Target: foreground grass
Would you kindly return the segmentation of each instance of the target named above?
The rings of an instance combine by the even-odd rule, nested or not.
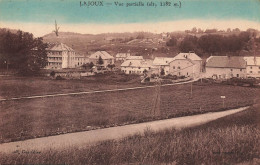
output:
[[[249,105],[255,102],[256,96],[260,95],[260,90],[255,88],[250,88],[234,86],[220,85],[207,85],[203,86],[197,85],[193,85],[193,98],[190,97],[190,84],[171,86],[161,87],[160,109],[157,108],[158,116],[154,117],[153,109],[155,102],[156,93],[154,88],[141,89],[135,90],[91,94],[90,95],[53,97],[40,99],[31,99],[15,101],[8,101],[0,102],[0,143],[52,135],[95,129],[102,127],[106,127],[148,121],[156,119],[170,118],[174,117],[191,115],[228,109]],[[219,97],[226,96],[224,109],[222,106],[222,101]]]
[[[157,133],[147,130],[146,131],[144,137],[138,134],[118,141],[107,141],[91,147],[85,147],[77,148],[73,147],[69,149],[61,151],[57,151],[53,150],[36,154],[17,154],[13,153],[8,155],[4,154],[0,155],[0,164],[86,164],[171,164],[225,164],[248,163],[259,163],[260,154],[259,143],[260,134],[259,119],[259,107],[253,107],[248,110],[214,121],[204,125],[193,128],[190,128],[178,131],[174,130],[168,130]]]

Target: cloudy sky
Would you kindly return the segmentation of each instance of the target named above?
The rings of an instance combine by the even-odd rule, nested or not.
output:
[[[60,31],[66,31],[84,33],[90,33],[94,34],[108,32],[123,32],[146,31],[158,33],[171,31],[191,29],[193,27],[205,29],[210,28],[225,29],[230,28],[232,29],[237,27],[243,30],[250,28],[260,29],[260,0],[179,0],[166,0],[172,3],[170,7],[160,6],[160,0],[103,0],[103,6],[79,6],[85,1],[75,0],[0,0],[0,27],[19,29],[33,33],[36,36],[41,36],[49,33],[54,30],[54,21],[57,20]],[[132,6],[126,7],[127,3],[136,3],[143,2],[143,6]],[[147,6],[147,2],[153,1],[157,6]],[[124,6],[116,6],[114,2],[123,2]],[[180,7],[173,7],[174,3],[182,6]]]

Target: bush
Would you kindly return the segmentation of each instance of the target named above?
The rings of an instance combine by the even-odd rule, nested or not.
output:
[[[51,77],[54,77],[56,73],[54,72],[56,71],[52,71],[50,74]]]
[[[56,80],[64,80],[64,78],[62,78],[59,74],[56,78]]]

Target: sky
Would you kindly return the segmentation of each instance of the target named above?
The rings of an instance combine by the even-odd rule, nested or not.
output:
[[[101,1],[97,0],[93,1],[99,6],[87,6],[82,4],[90,2],[87,0],[83,1],[77,0],[0,0],[0,27],[5,28],[18,29],[30,32],[37,36],[41,36],[50,33],[54,30],[54,22],[56,19],[61,31],[68,31],[72,32],[96,34],[110,32],[124,32],[147,31],[156,33],[167,32],[190,29],[194,27],[205,29],[214,28],[220,29],[235,28],[237,27],[243,30],[250,28],[260,29],[260,0],[160,0],[105,0]],[[161,6],[161,2],[167,2],[168,6]],[[117,6],[115,2],[123,3],[123,6]],[[152,2],[157,5],[148,6]]]

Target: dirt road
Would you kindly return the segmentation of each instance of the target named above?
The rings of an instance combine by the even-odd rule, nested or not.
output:
[[[95,130],[83,132],[72,133],[54,136],[32,139],[21,141],[0,144],[0,152],[7,153],[11,153],[17,150],[32,151],[38,151],[40,152],[45,150],[54,149],[62,149],[67,148],[73,146],[79,146],[77,147],[91,145],[101,141],[114,139],[118,139],[129,136],[134,134],[139,133],[143,134],[147,127],[153,131],[157,131],[169,128],[174,128],[179,129],[181,128],[194,126],[206,123],[228,115],[230,115],[247,109],[249,107],[243,107],[237,109],[229,110],[221,112],[216,112],[184,117],[155,121],[144,123],[114,127]]]

